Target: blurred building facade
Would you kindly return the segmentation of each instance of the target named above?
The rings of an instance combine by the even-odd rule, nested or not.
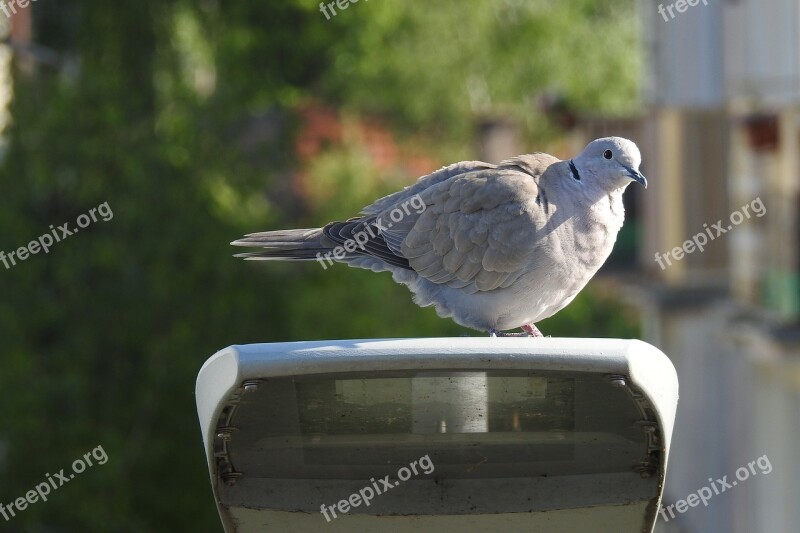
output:
[[[638,260],[648,279],[631,293],[642,308],[645,340],[659,346],[674,361],[680,380],[680,400],[664,502],[668,506],[711,484],[709,478],[736,481],[736,470],[766,454],[772,470],[753,474],[706,502],[660,522],[657,531],[750,533],[756,531],[797,532],[800,516],[800,470],[794,437],[800,436],[800,287],[798,277],[800,249],[798,190],[800,178],[800,0],[719,0],[663,3],[641,0],[639,6],[648,53],[647,101],[649,105],[640,140],[650,187],[642,199],[643,230]]]

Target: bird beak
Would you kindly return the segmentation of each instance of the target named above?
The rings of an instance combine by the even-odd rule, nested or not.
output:
[[[640,172],[629,167],[624,167],[627,171],[629,176],[635,181],[639,183],[645,187],[646,189],[648,185],[647,180],[644,175]]]

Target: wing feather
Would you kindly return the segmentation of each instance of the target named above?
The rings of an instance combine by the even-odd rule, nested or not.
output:
[[[323,228],[324,235],[335,242],[343,243],[372,224],[385,229],[367,241],[363,250],[357,249],[346,256],[352,261],[377,268],[375,261],[412,270],[430,282],[460,289],[467,293],[492,290],[509,286],[529,269],[535,258],[549,215],[539,201],[541,175],[557,159],[543,154],[535,154],[506,161],[497,166],[479,162],[464,162],[449,166],[422,178],[414,185],[379,200],[363,209],[365,216],[347,221],[332,223]],[[395,220],[398,208],[405,214],[400,220]],[[417,211],[408,208],[412,198]]]

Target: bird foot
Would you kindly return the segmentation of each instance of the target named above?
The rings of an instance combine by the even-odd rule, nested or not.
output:
[[[522,325],[522,328],[529,336],[534,337],[544,337],[544,336],[537,327],[533,324]]]
[[[490,329],[488,333],[490,337],[544,337],[544,336],[533,323],[528,325],[522,325],[523,332],[510,333],[508,332],[499,331],[494,328]]]

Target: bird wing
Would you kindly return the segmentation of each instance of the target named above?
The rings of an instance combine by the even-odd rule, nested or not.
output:
[[[418,193],[424,204],[424,209],[419,213],[402,208],[403,202],[394,201],[374,216],[380,221],[391,221],[391,226],[382,232],[384,244],[389,251],[406,259],[410,267],[422,277],[434,283],[443,284],[469,292],[486,291],[509,286],[527,271],[540,244],[547,219],[540,194],[542,190],[538,182],[545,169],[558,159],[542,154],[534,154],[503,162],[499,167],[476,168],[440,181]],[[401,210],[404,217],[396,216]]]
[[[421,177],[413,184],[401,190],[381,198],[362,209],[362,216],[345,221],[334,221],[322,228],[322,234],[330,241],[324,241],[332,247],[358,241],[362,246],[346,254],[343,260],[352,266],[356,266],[381,270],[380,263],[411,270],[411,266],[400,250],[399,245],[389,246],[386,241],[385,224],[392,224],[390,215],[397,208],[405,208],[403,215],[417,210],[416,196],[433,186],[472,171],[495,168],[495,165],[479,161],[464,161],[446,166],[428,175]]]
[[[381,198],[362,209],[362,213],[366,215],[377,215],[388,208],[391,209],[398,205],[409,200],[414,196],[435,185],[448,180],[454,177],[471,171],[496,168],[496,165],[479,161],[464,161],[446,166],[428,175],[421,177],[413,184],[401,190]]]

